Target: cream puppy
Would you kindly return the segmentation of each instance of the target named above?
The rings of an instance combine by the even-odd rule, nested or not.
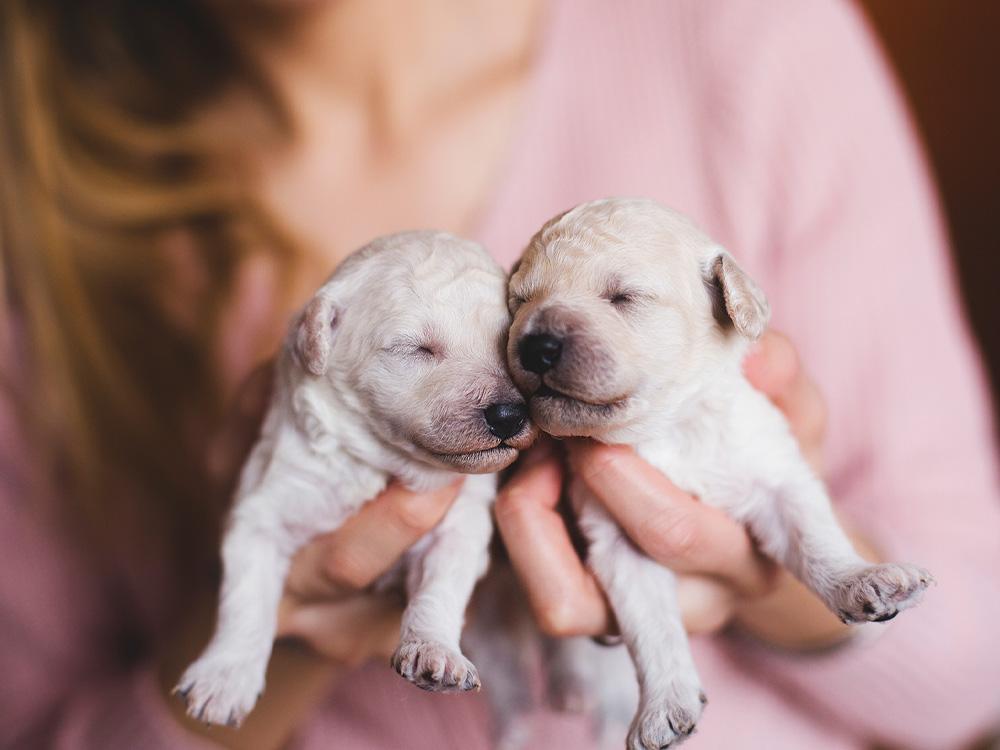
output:
[[[770,310],[761,290],[726,252],[681,215],[646,199],[610,199],[584,204],[548,222],[532,239],[509,283],[509,304],[515,316],[508,342],[508,360],[514,380],[529,399],[531,417],[541,429],[556,436],[584,436],[608,443],[630,445],[680,487],[744,523],[764,552],[787,567],[846,622],[885,621],[916,602],[931,578],[925,570],[906,564],[870,564],[858,555],[834,516],[824,484],[806,463],[781,413],[745,380],[740,365],[748,344],[764,333]],[[706,702],[680,619],[673,574],[639,552],[595,498],[574,482],[570,495],[588,546],[588,563],[606,592],[638,676],[639,705],[626,741],[629,749],[659,750],[691,734]],[[576,661],[577,678],[599,671],[591,688],[607,712],[628,702],[629,687],[613,677],[615,652],[579,642],[564,645],[562,660]]]
[[[274,394],[259,437],[244,467],[222,545],[224,572],[215,634],[201,656],[186,670],[175,690],[186,699],[189,714],[206,722],[239,725],[262,692],[285,578],[294,553],[316,535],[333,531],[396,477],[415,490],[428,490],[454,481],[458,473],[477,474],[466,479],[458,499],[441,523],[408,552],[403,561],[409,598],[393,666],[405,678],[429,691],[461,691],[479,688],[479,674],[458,647],[465,611],[475,583],[487,567],[496,471],[508,466],[535,436],[525,404],[507,374],[503,354],[510,318],[505,302],[506,276],[479,245],[443,233],[411,232],[378,239],[349,257],[296,317],[277,362]]]

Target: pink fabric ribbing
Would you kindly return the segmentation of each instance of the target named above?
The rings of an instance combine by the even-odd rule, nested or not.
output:
[[[939,580],[922,607],[903,616],[872,643],[822,656],[789,656],[722,635],[696,641],[696,658],[712,702],[689,748],[856,748],[875,740],[912,748],[950,748],[983,728],[1000,710],[1000,655],[993,634],[1000,619],[1000,503],[984,385],[953,287],[939,214],[909,122],[872,39],[855,9],[834,0],[670,0],[562,0],[553,5],[537,71],[510,156],[477,235],[508,265],[542,220],[580,201],[612,194],[649,195],[689,213],[736,254],[770,294],[777,327],[791,334],[831,406],[828,459],[831,486],[843,512],[891,555],[926,564]],[[16,432],[0,423],[0,587],[0,745],[105,749],[206,747],[172,724],[147,668],[119,675],[109,651],[121,622],[105,582],[70,553],[20,502]],[[296,740],[301,748],[479,749],[487,746],[483,697],[438,697],[415,691],[382,666],[371,665],[339,684]],[[540,716],[533,748],[586,747],[578,721]],[[149,629],[155,629],[157,588],[137,586],[152,602]]]

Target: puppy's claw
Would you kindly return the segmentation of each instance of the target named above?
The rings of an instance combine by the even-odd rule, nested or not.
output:
[[[174,687],[171,692],[171,695],[175,695],[177,696],[186,703],[192,686],[189,684],[183,687],[179,685]]]
[[[694,733],[705,704],[707,700],[703,691],[696,687],[678,685],[671,691],[673,695],[670,699],[654,704],[646,705],[635,718],[629,733],[626,746],[630,750],[660,750],[678,745]]]
[[[844,623],[871,622],[886,622],[897,616],[901,611],[917,604],[923,592],[933,579],[927,571],[912,565],[889,563],[868,566],[852,572],[837,583],[831,596],[831,605]]]
[[[430,691],[447,693],[477,691],[481,689],[481,683],[476,667],[457,651],[438,643],[413,639],[402,641],[391,660],[391,665],[396,672],[419,688]]]
[[[190,666],[173,692],[181,697],[185,702],[187,713],[191,718],[209,725],[222,725],[238,727],[254,705],[262,690],[266,665],[266,660],[224,660],[210,657],[201,659]]]

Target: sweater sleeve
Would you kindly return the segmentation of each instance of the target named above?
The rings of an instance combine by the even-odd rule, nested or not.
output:
[[[805,367],[821,384],[829,405],[828,458],[830,488],[844,516],[879,548],[885,559],[916,562],[930,569],[937,581],[918,608],[907,611],[889,625],[866,625],[882,634],[826,656],[797,657],[762,649],[737,649],[746,666],[784,689],[787,696],[869,741],[913,748],[951,748],[987,730],[1000,714],[1000,654],[995,637],[1000,612],[1000,503],[988,398],[975,348],[961,314],[936,201],[911,126],[886,67],[857,10],[839,1],[767,3],[770,19],[761,19],[758,62],[745,66],[740,85],[757,154],[767,159],[769,174],[753,183],[768,194],[759,254],[775,312],[774,326],[789,333],[799,347]]]
[[[149,664],[125,669],[120,666],[121,637],[116,637],[114,606],[109,606],[98,579],[83,559],[58,540],[53,519],[43,517],[26,484],[21,442],[4,400],[0,397],[0,544],[4,561],[0,568],[0,725],[0,746],[14,748],[51,748],[81,750],[123,750],[142,747],[152,750],[209,750],[214,746],[187,733],[171,716],[157,685],[155,668]]]

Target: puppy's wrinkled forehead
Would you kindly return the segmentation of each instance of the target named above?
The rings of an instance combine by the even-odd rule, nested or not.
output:
[[[710,240],[682,215],[662,210],[646,211],[641,200],[634,203],[586,204],[551,220],[532,239],[510,281],[511,298],[526,300],[542,295],[556,294],[562,299],[575,296],[610,296],[635,290],[657,295],[686,298],[699,291],[702,256]]]
[[[497,312],[497,302],[501,307],[505,298],[506,278],[500,269],[491,263],[485,265],[479,252],[471,252],[463,246],[433,250],[425,260],[416,264],[412,279],[411,296],[417,303],[440,309],[448,309],[466,321],[495,320]]]
[[[365,318],[381,332],[409,329],[415,333],[424,329],[446,337],[483,339],[484,334],[500,334],[507,326],[506,299],[506,282],[504,274],[481,246],[444,233],[423,232],[408,234],[406,242],[388,242],[352,260],[356,267],[344,269],[356,278],[354,308],[365,310]]]

